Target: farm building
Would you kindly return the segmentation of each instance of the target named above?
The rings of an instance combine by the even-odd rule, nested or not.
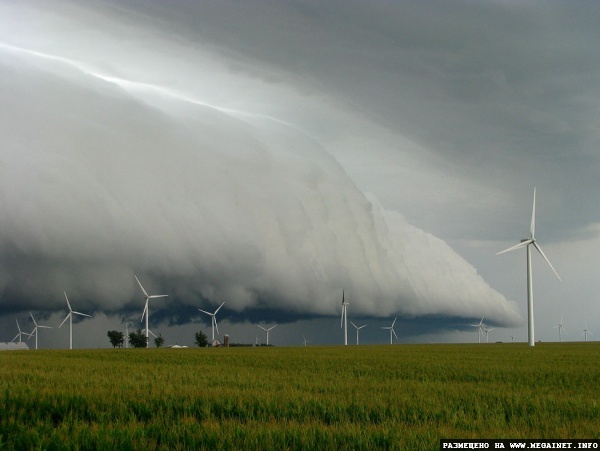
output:
[[[0,351],[15,350],[29,350],[29,348],[27,344],[23,342],[19,343],[11,342],[0,342]]]

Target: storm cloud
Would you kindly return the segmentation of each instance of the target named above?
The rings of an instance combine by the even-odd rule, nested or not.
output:
[[[121,16],[118,9],[87,9],[62,3],[63,17],[30,6],[2,6],[5,12],[38,20],[37,35],[17,30],[4,34],[0,52],[0,80],[2,104],[0,163],[0,226],[2,307],[10,311],[65,309],[60,295],[64,289],[80,301],[77,308],[118,314],[140,300],[133,274],[157,291],[168,292],[174,307],[226,300],[228,309],[238,312],[260,309],[319,316],[337,314],[341,290],[349,293],[354,313],[365,317],[441,315],[470,318],[484,315],[499,324],[514,325],[521,320],[515,304],[490,287],[465,260],[440,239],[412,225],[400,213],[384,208],[373,194],[363,193],[328,149],[344,133],[341,124],[358,124],[369,132],[378,127],[290,78],[262,66],[254,75],[246,64],[236,68],[231,58],[201,40],[186,41],[184,36],[170,37],[140,21],[132,31],[130,15]],[[333,114],[331,132],[313,120]],[[183,65],[191,71],[179,73]]]

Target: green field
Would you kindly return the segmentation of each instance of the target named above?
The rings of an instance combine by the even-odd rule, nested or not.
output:
[[[0,353],[0,384],[1,390],[0,449],[372,449],[438,449],[440,438],[600,438],[600,343],[541,344],[531,349],[524,344],[355,346],[341,347],[86,350],[80,351],[17,351]]]

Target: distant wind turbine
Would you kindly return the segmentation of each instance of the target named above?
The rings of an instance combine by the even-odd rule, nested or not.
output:
[[[485,334],[486,343],[489,343],[488,336],[489,336],[489,332],[495,329],[493,328],[484,328]]]
[[[592,335],[592,334],[587,328],[587,324],[588,323],[584,322],[584,329],[582,335],[585,335],[585,342],[589,341],[587,339],[588,334]]]
[[[481,321],[477,324],[471,324],[472,327],[476,327],[478,332],[478,343],[481,343],[481,338],[483,334],[484,327],[483,323],[484,317],[482,317]]]
[[[342,306],[341,325],[341,327],[344,328],[344,345],[348,345],[347,338],[347,306],[349,305],[345,300],[345,294],[343,290]]]
[[[213,313],[199,309],[198,310],[210,316],[211,316],[212,332],[212,342],[214,342],[215,338],[215,328],[218,336],[219,332],[216,317],[217,312],[221,309],[225,302],[223,302]]]
[[[395,332],[394,327],[397,317],[396,317],[393,322],[391,326],[387,327],[380,327],[383,329],[390,330],[390,344],[393,344],[393,336],[395,336],[397,340],[398,338]]]
[[[49,326],[38,325],[33,316],[31,312],[30,311],[30,315],[35,326],[34,330],[29,334],[30,338],[35,334],[35,348],[37,351],[38,347],[38,328],[51,328],[53,327]]]
[[[269,332],[278,325],[276,324],[271,327],[267,329],[259,325],[257,326],[266,332],[266,344],[268,347],[269,343]]]
[[[13,338],[12,342],[15,342],[17,339],[17,337],[19,341],[17,342],[21,343],[22,341],[22,337],[23,335],[27,335],[31,338],[31,334],[28,334],[24,332],[20,329],[20,326],[17,319],[16,322],[18,330],[18,334]],[[587,340],[587,335],[586,337],[586,342]]]
[[[130,323],[131,322],[126,322],[125,342],[125,347],[127,350],[129,342],[129,337],[128,326]]]
[[[69,311],[68,315],[67,315],[63,321],[59,326],[59,328],[64,324],[67,319],[69,319],[70,335],[70,347],[69,349],[73,350],[72,331],[72,318],[73,314],[79,315],[82,316],[91,317],[90,315],[74,311],[72,309],[67,296],[66,292],[64,292],[68,307]]]
[[[135,274],[134,276],[140,287],[144,295],[145,299],[145,305],[141,320],[143,321],[145,315],[145,326],[146,346],[148,349],[149,345],[149,304],[149,300],[157,298],[168,297],[168,295],[149,295],[144,288],[139,280]]]
[[[563,319],[563,315],[561,315],[561,318],[559,323],[555,326],[552,328],[558,328],[559,336],[559,342],[562,342],[562,332],[564,331],[566,335],[567,333],[565,327],[564,329]]]
[[[306,346],[308,345],[306,344],[311,342],[311,341],[306,339],[306,338],[303,334],[303,345]]]
[[[360,329],[361,329],[367,326],[366,324],[361,326],[357,326],[351,321],[350,321],[353,326],[355,327],[356,331],[356,344],[359,345],[359,333]]]
[[[533,203],[532,216],[530,230],[530,239],[522,239],[520,243],[498,253],[497,255],[524,247],[526,247],[527,253],[527,294],[528,316],[528,342],[529,346],[534,346],[534,321],[533,298],[532,266],[531,263],[531,250],[530,245],[534,246],[550,267],[558,278],[561,281],[560,277],[548,259],[543,252],[541,248],[537,243],[535,237],[535,214],[536,192],[534,187]]]

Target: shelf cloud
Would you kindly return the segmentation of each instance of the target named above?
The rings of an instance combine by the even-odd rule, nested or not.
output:
[[[427,315],[470,318],[484,316],[498,325],[517,325],[522,320],[514,303],[489,286],[476,270],[443,240],[410,224],[401,213],[382,206],[375,195],[362,191],[328,149],[349,122],[362,123],[343,108],[280,73],[236,67],[221,49],[167,37],[147,27],[126,31],[126,22],[108,20],[120,17],[118,8],[97,19],[90,10],[61,3],[76,18],[84,18],[79,42],[63,41],[77,30],[48,31],[66,21],[32,7],[7,11],[12,14],[29,14],[43,25],[37,37],[6,33],[0,46],[0,140],[0,304],[5,311],[64,310],[62,293],[65,289],[80,310],[117,314],[139,304],[139,289],[133,277],[136,273],[148,291],[167,293],[172,309],[226,301],[228,310],[237,312],[267,310],[286,315],[337,316],[343,289],[356,315],[376,317],[395,315],[414,318]],[[319,125],[315,118],[331,115],[337,129],[314,131]],[[173,66],[188,67],[194,72],[176,73]],[[278,108],[295,114],[277,114]]]

